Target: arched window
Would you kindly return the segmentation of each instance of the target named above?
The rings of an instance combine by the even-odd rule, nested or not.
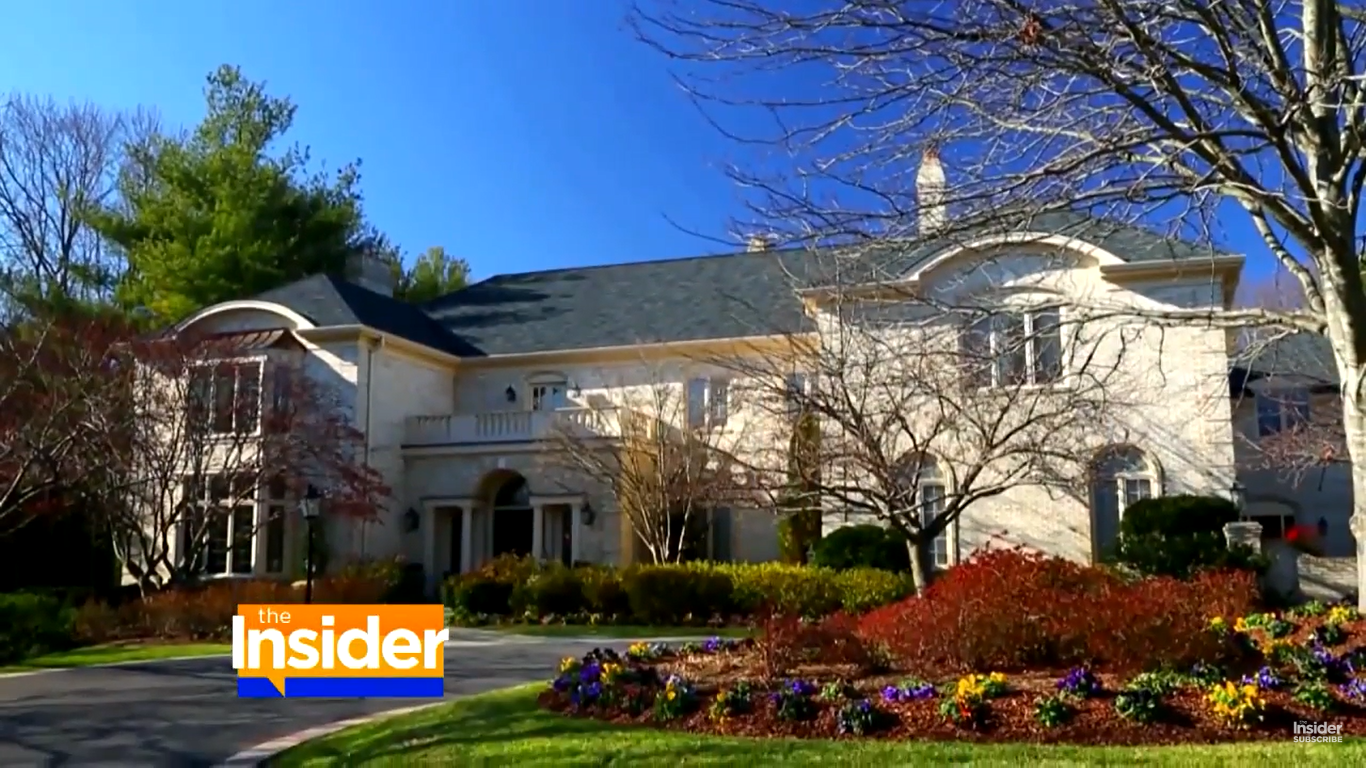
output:
[[[947,488],[944,474],[933,456],[923,455],[910,455],[901,461],[902,484],[909,491],[914,488],[914,498],[909,500],[919,512],[922,527],[930,525],[936,517],[944,512]],[[950,563],[950,551],[947,525],[944,530],[933,538],[929,550],[932,554],[934,567],[947,567]]]
[[[507,479],[498,489],[495,495],[493,508],[530,508],[529,490],[525,478],[520,475],[516,475]]]
[[[1126,507],[1138,500],[1160,495],[1160,479],[1153,463],[1143,452],[1130,446],[1113,446],[1102,451],[1092,464],[1092,484],[1091,491],[1095,542],[1098,552],[1104,552],[1113,546],[1119,535],[1119,522]]]

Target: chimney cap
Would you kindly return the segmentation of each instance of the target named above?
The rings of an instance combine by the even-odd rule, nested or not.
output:
[[[940,157],[940,151],[938,143],[934,142],[930,142],[924,149],[922,155],[922,159],[928,161],[938,160]]]
[[[773,245],[775,239],[771,234],[752,234],[747,238],[746,249],[749,252],[753,252],[769,250]]]

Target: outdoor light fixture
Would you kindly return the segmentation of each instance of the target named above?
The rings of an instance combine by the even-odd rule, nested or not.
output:
[[[516,402],[517,396],[515,388],[511,386],[508,386],[505,391],[506,400],[510,403]]]
[[[306,543],[306,565],[305,604],[311,604],[313,578],[314,574],[314,534],[315,522],[320,513],[321,494],[315,486],[309,484],[300,504],[301,512],[307,524]]]
[[[411,532],[418,530],[420,526],[420,516],[417,511],[410,507],[406,512],[404,516],[404,525],[406,531]]]
[[[591,526],[595,519],[595,513],[591,505],[588,501],[585,501],[580,510],[580,517],[583,525]]]
[[[1240,519],[1241,519],[1245,506],[1246,487],[1240,482],[1235,480],[1232,484],[1229,490],[1231,500],[1237,509]]]

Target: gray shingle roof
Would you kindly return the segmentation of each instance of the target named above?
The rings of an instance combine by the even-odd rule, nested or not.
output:
[[[1262,342],[1255,333],[1246,334],[1239,344],[1239,350],[1232,363],[1236,373],[1241,372],[1244,381],[1285,376],[1307,377],[1321,382],[1326,386],[1337,387],[1339,382],[1334,354],[1326,337],[1316,333],[1298,332],[1288,335],[1275,337],[1268,341]]]
[[[904,273],[959,241],[997,231],[1041,231],[1078,237],[1132,262],[1208,258],[1213,252],[1144,229],[1064,212],[1030,216],[1001,215],[990,225],[958,233],[952,241],[922,242],[906,248],[884,243],[868,251],[855,247],[834,251],[850,258],[829,259],[831,251],[773,250],[495,276],[415,307],[332,276],[315,276],[270,291],[257,298],[284,304],[320,325],[360,323],[459,356],[482,356],[731,338],[811,329],[793,288],[829,283],[837,279],[832,265],[840,263],[839,281],[855,281]]]

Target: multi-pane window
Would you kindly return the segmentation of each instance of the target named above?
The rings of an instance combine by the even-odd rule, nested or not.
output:
[[[1258,434],[1263,437],[1289,430],[1309,422],[1310,414],[1310,399],[1308,391],[1303,388],[1256,394],[1256,407]]]
[[[225,363],[212,366],[200,366],[190,371],[189,394],[189,416],[193,425],[205,428],[212,434],[254,434],[257,430],[260,418],[262,366],[260,362]]]
[[[1055,306],[1016,313],[1003,313],[988,315],[973,322],[960,335],[960,352],[965,362],[966,375],[970,384],[977,387],[1003,387],[1019,385],[1042,385],[1057,381],[1062,376],[1062,354],[1059,310]]]
[[[806,374],[795,372],[787,375],[784,384],[784,396],[786,408],[789,415],[795,416],[803,412],[807,387]]]
[[[184,552],[196,557],[200,574],[211,576],[253,573],[253,534],[255,522],[255,494],[249,478],[241,477],[215,476],[205,484],[187,481],[184,488],[185,502],[187,506],[186,529],[183,535]]]
[[[1093,503],[1098,510],[1112,512],[1116,518],[1120,517],[1125,509],[1139,500],[1153,497],[1156,484],[1156,476],[1146,457],[1138,450],[1126,447],[1117,447],[1108,450],[1096,464],[1093,492]]]
[[[205,484],[186,481],[184,491],[187,508],[182,537],[182,552],[194,558],[197,571],[205,576],[248,575],[256,571],[256,549],[258,496],[253,477],[214,476]],[[264,572],[281,574],[285,569],[285,535],[289,505],[283,478],[277,477],[267,485],[264,506],[265,516],[260,527],[266,537]]]
[[[727,421],[729,405],[729,380],[719,377],[699,377],[688,380],[686,399],[688,426],[697,428],[723,426]]]
[[[561,409],[567,406],[566,383],[562,381],[537,383],[531,385],[531,405],[533,411],[549,411]]]
[[[902,474],[900,481],[908,499],[918,513],[921,530],[927,529],[945,512],[947,489],[945,477],[936,460],[928,456],[910,456],[901,462],[899,470]],[[939,568],[949,567],[951,560],[948,525],[930,540],[929,550],[933,566]]]

